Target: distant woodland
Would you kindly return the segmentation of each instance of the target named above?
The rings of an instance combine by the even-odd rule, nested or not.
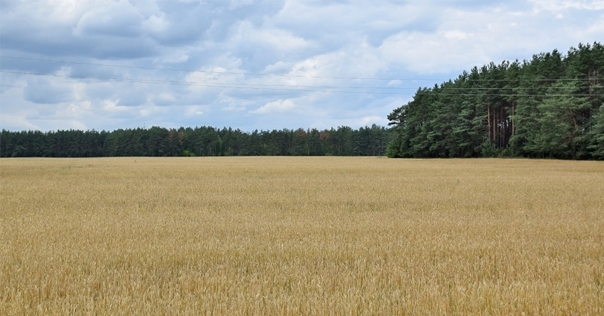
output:
[[[604,46],[596,42],[592,45],[581,44],[564,55],[557,51],[535,55],[531,60],[507,62],[476,67],[454,79],[429,88],[420,88],[415,94],[412,101],[394,110],[388,116],[391,128],[374,126],[356,129],[341,127],[326,130],[308,129],[243,132],[237,129],[205,127],[170,129],[155,127],[147,129],[121,129],[109,132],[69,130],[52,132],[26,131],[17,132],[2,130],[0,134],[0,157],[91,157],[114,156],[231,156],[249,155],[310,156],[332,155],[336,156],[381,155],[400,158],[499,157],[514,157],[604,160]]]
[[[386,148],[393,135],[388,128],[374,125],[357,129],[345,127],[320,131],[316,129],[281,130],[245,132],[228,128],[219,129],[212,127],[205,127],[169,129],[159,127],[130,129],[121,129],[110,132],[104,131],[93,131],[68,130],[52,132],[28,131],[15,132],[3,130],[0,135],[0,157],[99,157],[122,156],[259,156],[263,155],[284,156],[372,156],[385,155]]]
[[[417,91],[411,102],[394,110],[388,117],[396,135],[394,140],[388,145],[387,153],[388,157],[487,157],[498,156],[571,159],[604,159],[604,88],[604,47],[597,42],[592,45],[580,45],[564,55],[557,51],[535,55],[529,60],[491,64],[462,73],[459,77],[431,88],[422,88]]]

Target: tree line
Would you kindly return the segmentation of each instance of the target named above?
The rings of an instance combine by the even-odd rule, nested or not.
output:
[[[388,145],[387,152],[388,157],[490,157],[497,156],[576,159],[604,159],[604,88],[604,46],[596,42],[592,45],[581,44],[564,55],[557,51],[535,55],[531,60],[510,62],[506,61],[498,65],[491,63],[480,68],[476,67],[456,78],[430,88],[420,88],[410,102],[392,111],[388,118],[396,136]]]
[[[0,134],[0,157],[102,157],[125,156],[260,156],[264,155],[281,156],[376,156],[385,155],[387,145],[394,137],[390,129],[375,125],[354,129],[344,126],[322,130],[314,129],[281,130],[244,132],[238,129],[206,127],[170,129],[160,127],[128,129],[120,129],[113,131],[100,131],[63,130],[47,132],[35,131],[12,131],[2,130]]]

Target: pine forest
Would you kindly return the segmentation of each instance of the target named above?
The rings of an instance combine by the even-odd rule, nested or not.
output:
[[[509,62],[505,61],[498,65],[492,63],[481,68],[475,67],[468,72],[464,72],[457,78],[429,88],[420,88],[409,103],[394,110],[388,117],[396,135],[395,139],[388,145],[387,153],[389,157],[514,157],[604,160],[604,89],[604,47],[597,42],[592,45],[580,45],[564,55],[557,51],[535,55],[531,60]]]
[[[604,46],[596,41],[593,45],[580,44],[565,55],[556,50],[535,55],[529,60],[488,64],[465,71],[456,78],[431,87],[419,88],[410,102],[395,109],[388,116],[390,128],[375,125],[355,129],[345,126],[323,130],[313,129],[291,129],[245,132],[238,129],[205,127],[170,129],[159,127],[115,130],[110,132],[68,130],[52,132],[2,130],[0,134],[0,157],[92,157],[115,156],[228,156],[236,155],[307,156],[386,156],[393,158],[512,157],[604,160]]]

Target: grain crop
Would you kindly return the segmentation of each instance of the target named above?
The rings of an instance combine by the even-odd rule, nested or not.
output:
[[[598,162],[509,159],[427,160],[336,157],[288,157],[148,158],[131,157],[78,159],[0,159],[0,315],[411,315],[476,314],[503,315],[604,315],[604,163]]]

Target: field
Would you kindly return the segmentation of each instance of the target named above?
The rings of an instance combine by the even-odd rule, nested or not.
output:
[[[543,160],[402,160],[373,158],[256,158],[131,158],[91,159],[0,159],[0,315],[69,315],[145,315],[152,314],[197,315],[291,315],[310,314],[357,315],[452,314],[533,315],[604,315],[604,163]]]

